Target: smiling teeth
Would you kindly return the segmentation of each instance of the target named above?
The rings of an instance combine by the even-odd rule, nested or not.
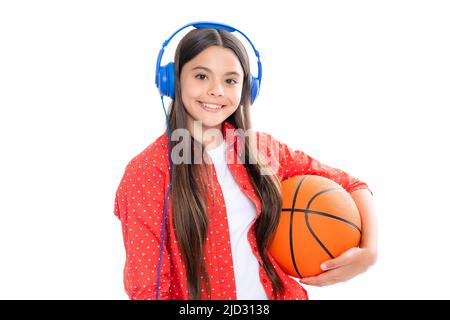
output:
[[[223,107],[220,105],[209,104],[203,103],[203,106],[207,108],[214,109],[219,109]]]

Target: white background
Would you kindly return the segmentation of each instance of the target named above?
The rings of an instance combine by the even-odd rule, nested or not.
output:
[[[377,264],[367,272],[345,283],[320,288],[307,287],[311,299],[449,299],[449,239],[450,210],[448,129],[450,101],[450,5],[445,1],[222,1],[0,1],[0,299],[127,299],[121,282],[125,255],[119,220],[113,214],[114,195],[127,162],[161,134],[164,126],[164,115],[154,80],[156,58],[162,44],[176,29],[191,21],[208,20],[227,23],[245,32],[260,51],[264,71],[260,96],[252,108],[254,128],[270,133],[293,148],[302,150],[326,164],[340,168],[368,183],[375,195],[379,227],[379,258]],[[168,46],[176,48],[176,40]]]

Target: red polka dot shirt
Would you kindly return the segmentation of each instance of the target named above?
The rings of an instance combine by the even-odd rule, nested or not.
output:
[[[126,256],[123,276],[125,289],[130,299],[156,299],[157,274],[163,222],[163,208],[170,181],[167,135],[163,134],[128,163],[116,193],[114,214],[121,220]],[[211,287],[211,298],[218,300],[236,300],[236,290],[226,208],[223,196],[220,192],[215,198],[216,202],[212,207],[212,194],[207,201],[207,213],[209,217],[209,230],[205,245],[205,259]],[[366,184],[338,169],[324,165],[301,151],[294,151],[268,134],[257,131],[258,153],[267,157],[268,163],[275,171],[281,181],[296,175],[307,174],[324,176],[337,182],[350,193],[358,189],[369,188]],[[161,267],[159,299],[189,299],[185,268],[180,250],[177,244],[172,221],[171,198],[169,197],[167,212],[167,222]],[[244,165],[238,161],[227,164],[241,190],[254,203],[258,216],[261,212],[261,202],[252,187],[249,176]],[[307,292],[296,280],[285,274],[269,254],[269,258],[285,286],[285,294],[278,299],[308,299]],[[227,144],[227,159],[236,159],[241,150],[236,142],[236,131],[229,122],[224,122],[222,130]],[[261,266],[259,273],[261,281],[269,299],[274,299],[269,278]],[[257,249],[254,225],[248,231],[248,239],[254,254],[261,265],[263,263]],[[213,169],[213,189],[221,190]],[[204,291],[201,299],[207,299]]]

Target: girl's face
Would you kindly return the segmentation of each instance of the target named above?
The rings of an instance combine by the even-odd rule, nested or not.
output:
[[[244,73],[239,60],[231,49],[215,46],[211,46],[199,53],[196,57],[185,64],[181,71],[180,78],[181,92],[182,100],[188,115],[188,127],[191,132],[194,126],[194,121],[201,121],[203,131],[213,128],[220,130],[223,121],[237,110],[241,97]]]

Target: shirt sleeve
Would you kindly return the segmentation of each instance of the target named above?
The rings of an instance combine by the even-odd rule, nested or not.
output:
[[[158,264],[160,253],[163,220],[163,212],[165,196],[164,189],[164,175],[156,167],[146,167],[147,163],[141,164],[134,158],[127,166],[116,193],[114,214],[120,219],[121,223],[126,255],[124,271],[124,287],[131,300],[156,299]],[[169,295],[170,260],[165,246],[163,251],[161,267],[159,299],[168,299]],[[167,232],[164,239],[167,244]]]
[[[342,170],[324,164],[313,158],[300,150],[293,150],[285,144],[277,140],[270,135],[265,133],[258,133],[258,150],[264,154],[266,162],[282,181],[297,175],[315,175],[322,176],[334,181],[339,184],[349,193],[361,189],[367,189],[372,193],[368,186],[365,182],[361,181]]]

